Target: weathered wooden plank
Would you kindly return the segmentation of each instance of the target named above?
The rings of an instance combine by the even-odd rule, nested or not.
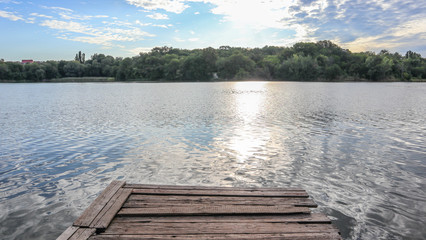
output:
[[[94,220],[90,226],[95,228],[102,229],[106,228],[110,223],[117,213],[121,208],[131,193],[132,189],[125,189],[121,188],[111,199],[100,213]]]
[[[154,195],[150,194],[146,195],[142,194],[132,194],[128,200],[131,201],[150,201],[154,202],[163,201],[239,201],[243,200],[248,201],[261,201],[265,200],[270,201],[284,201],[292,199],[298,199],[296,200],[307,199],[304,197],[295,197],[291,198],[287,197],[267,197],[257,196],[259,197],[251,196],[213,196],[208,195],[206,196],[180,195]]]
[[[187,207],[169,207],[147,208],[122,208],[118,213],[118,215],[124,215],[129,216],[133,215],[144,216],[165,215],[169,216],[178,215],[224,215],[247,214],[287,214],[308,213],[310,212],[309,208],[305,207],[272,206],[215,206],[201,205],[203,206]]]
[[[246,239],[281,239],[304,240],[342,240],[338,233],[278,233],[276,234],[203,234],[202,236],[198,235],[164,235],[160,234],[154,235],[103,235],[103,234],[90,237],[90,240],[117,239],[133,240],[148,239],[173,239],[177,240],[196,239],[222,239],[230,239],[234,240],[237,239],[241,240]]]
[[[185,207],[202,206],[206,205],[215,206],[213,205],[221,206],[225,205],[228,206],[260,206],[258,207],[265,206],[277,206],[300,207],[310,207],[308,208],[316,207],[317,205],[313,203],[308,202],[306,203],[301,202],[287,203],[270,203],[266,202],[264,203],[260,203],[240,202],[242,203],[234,202],[229,202],[217,203],[213,202],[209,203],[210,202],[198,203],[178,203],[174,204],[166,203],[153,203],[133,202],[127,202],[122,206],[125,208],[147,208],[170,207]]]
[[[123,186],[124,188],[141,189],[159,189],[182,190],[212,190],[217,191],[215,190],[230,191],[265,191],[269,192],[272,191],[288,191],[292,192],[296,191],[305,192],[305,190],[301,188],[289,188],[267,187],[251,187],[253,188],[248,187],[244,188],[245,187],[228,187],[206,186],[196,186],[174,185],[159,185],[139,184],[127,184]]]
[[[201,196],[182,196],[160,195],[148,195],[133,194],[129,198],[123,207],[155,207],[159,205],[165,205],[163,206],[172,205],[195,204],[217,204],[240,205],[292,205],[296,206],[317,207],[317,205],[312,199],[306,198],[286,198],[252,197],[237,197],[215,196],[209,196],[205,197]]]
[[[90,223],[90,227],[94,228],[96,224],[103,219],[103,217],[109,210],[115,202],[119,196],[120,196],[124,189],[122,188],[120,188],[110,199],[107,203],[99,213],[93,220],[91,224]]]
[[[78,240],[86,240],[96,232],[96,229],[92,228],[86,228],[83,233],[79,236],[80,237],[76,239]]]
[[[144,195],[142,192],[137,194],[133,194],[129,197],[129,201],[152,201],[156,202],[161,201],[215,201],[239,201],[243,200],[248,201],[260,201],[264,200],[273,201],[282,201],[292,199],[305,199],[305,197],[291,197],[293,198],[285,197],[276,197],[270,198],[272,197],[254,196],[235,196],[229,195],[221,196],[209,195],[205,196],[183,195],[160,195],[150,194]]]
[[[216,216],[188,216],[166,217],[115,217],[112,223],[145,223],[149,222],[156,223],[168,223],[185,222],[189,223],[194,222],[224,222],[228,223],[241,222],[263,222],[292,223],[290,222],[299,223],[317,223],[330,224],[331,220],[325,215],[321,213],[312,213],[308,214],[280,215],[238,215]]]
[[[283,233],[332,233],[337,231],[331,224],[309,224],[287,223],[271,223],[267,222],[259,223],[260,222],[252,223],[235,223],[231,224],[227,223],[218,223],[213,223],[119,223],[110,225],[103,234],[107,235],[110,234],[171,234],[175,235],[206,234],[260,234]]]
[[[107,187],[94,201],[73,224],[74,226],[89,227],[90,225],[96,217],[102,210],[114,194],[123,186],[124,186],[125,182],[121,181],[112,181],[110,185],[107,186]]]
[[[146,194],[146,195],[150,194],[157,195],[184,195],[207,196],[249,196],[256,197],[254,196],[267,197],[310,197],[306,192],[296,191],[291,192],[287,191],[269,191],[271,192],[263,191],[238,191],[240,190],[232,191],[227,191],[205,190],[188,190],[154,189],[133,189],[132,193],[137,194]]]
[[[58,240],[67,240],[80,228],[78,227],[71,226],[67,228],[57,239]]]
[[[86,240],[92,235],[96,232],[96,229],[92,228],[80,228],[68,239],[71,240]]]

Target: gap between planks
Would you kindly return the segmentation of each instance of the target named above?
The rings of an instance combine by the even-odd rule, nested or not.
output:
[[[133,194],[156,195],[177,195],[177,196],[181,195],[204,196],[224,196],[247,197],[294,197],[307,198],[310,196],[304,191],[267,191],[245,190],[247,191],[241,190],[230,191],[208,190],[189,190],[183,189],[185,190],[171,189],[133,189],[132,192]]]
[[[133,217],[117,216],[111,224],[120,223],[140,223],[155,222],[162,223],[187,222],[191,223],[202,222],[224,222],[228,223],[241,222],[263,222],[302,223],[318,223],[331,224],[331,221],[328,217],[321,213],[312,213],[308,214],[284,215],[266,215],[268,216],[261,215],[235,216],[237,215],[219,216],[182,216],[160,217],[143,217],[131,216]]]
[[[264,222],[260,223],[256,222],[245,222],[241,223],[237,222],[232,223],[214,222],[204,222],[200,223],[195,223],[117,223],[111,224],[109,228],[102,235],[115,234],[131,234],[135,235],[158,234],[190,235],[193,234],[260,234],[283,233],[331,233],[336,232],[336,228],[330,224],[310,224],[288,223],[278,223]]]

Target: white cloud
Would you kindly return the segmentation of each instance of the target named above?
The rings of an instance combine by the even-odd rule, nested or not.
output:
[[[110,16],[106,15],[94,15],[96,16],[91,16],[91,18],[107,18]]]
[[[156,35],[148,33],[139,29],[140,28],[130,28],[126,29],[116,28],[107,28],[102,32],[107,35],[111,35],[115,40],[120,41],[129,41],[137,40],[133,38],[140,37],[153,37]]]
[[[191,38],[185,39],[178,37],[174,37],[173,39],[177,42],[194,42],[199,41],[199,38]]]
[[[177,37],[172,38],[177,42],[185,42],[185,40],[181,38]]]
[[[108,38],[96,36],[86,36],[74,37],[62,36],[57,37],[60,39],[74,41],[87,43],[100,45],[107,46],[112,46],[112,44],[109,40]]]
[[[37,13],[32,13],[29,15],[34,16],[42,18],[46,18],[51,19],[54,17],[46,15]]]
[[[116,20],[112,22],[104,21],[102,22],[106,25],[110,25],[121,26],[132,26],[133,24],[129,22],[125,21]]]
[[[201,13],[197,11],[197,12],[194,13],[194,15],[199,15]]]
[[[58,30],[71,32],[80,33],[91,35],[97,35],[100,33],[99,32],[95,30],[95,29],[84,25],[80,23],[76,22],[68,21],[70,22],[55,20],[45,20],[39,25],[48,27],[52,29],[56,29]]]
[[[344,7],[346,3],[350,1],[351,0],[335,0],[335,4],[337,16],[336,17],[337,19],[341,19],[344,18],[347,10],[348,9]]]
[[[135,55],[138,55],[140,53],[147,53],[151,51],[152,47],[151,48],[149,47],[137,47],[139,48],[135,48],[128,50],[127,51]]]
[[[0,10],[0,17],[6,18],[13,21],[22,20],[24,19],[22,17],[15,14],[16,13],[8,12]]]
[[[151,23],[143,23],[138,20],[137,20],[134,22],[138,25],[143,26],[149,26],[153,24]]]
[[[62,35],[57,38],[68,40],[102,45],[105,46],[113,46],[113,42],[125,42],[141,40],[145,37],[154,37],[155,35],[143,31],[136,27],[130,26],[125,26],[121,28],[115,27],[106,27],[96,28],[83,24],[77,22],[69,21],[49,20],[45,20],[39,25],[43,26],[58,30],[64,33],[69,33],[66,35]],[[76,34],[81,34],[84,36],[72,36]]]
[[[73,10],[66,8],[60,7],[56,7],[42,6],[42,8],[47,9],[49,9],[59,11],[69,12],[73,12]]]
[[[143,23],[138,20],[136,20],[135,23],[136,24],[140,26],[147,27],[145,26],[150,26],[163,28],[168,29],[168,28],[174,26],[171,24],[166,25],[162,24],[157,24],[147,23]]]
[[[18,4],[22,4],[22,2],[10,0],[0,0],[0,3],[9,3]]]
[[[420,34],[421,36],[420,40],[425,40],[426,32],[426,19],[422,18],[418,19],[416,19],[409,21],[406,22],[399,26],[398,26],[391,30],[394,36],[400,37],[409,36]]]
[[[168,29],[168,26],[163,24],[154,24],[151,26],[158,27]]]
[[[350,42],[343,43],[336,41],[338,44],[355,52],[374,50],[377,51],[384,49],[394,51],[402,48],[406,49],[423,46],[426,41],[426,19],[421,18],[409,21],[388,30],[385,33],[373,36],[360,37]]]
[[[95,18],[109,18],[109,16],[105,15],[81,15],[75,14],[73,10],[71,9],[60,7],[56,7],[42,6],[42,8],[52,10],[59,15],[62,19],[69,20],[89,20]],[[38,16],[41,17],[43,16]]]
[[[306,13],[308,17],[317,18],[319,17],[314,16],[319,14],[317,13],[321,13],[325,10],[324,9],[328,7],[328,3],[327,0],[318,0],[313,2],[309,5],[305,5],[301,6],[301,10]]]
[[[165,20],[169,19],[167,15],[165,14],[158,13],[154,13],[154,14],[147,15],[147,17],[157,20]]]
[[[216,0],[125,0],[130,4],[144,9],[144,11],[149,10],[157,10],[159,9],[175,13],[182,13],[185,9],[189,7],[188,3],[195,2],[199,2],[212,5],[211,13],[223,16],[221,21],[230,23],[233,28],[244,31],[249,35],[253,32],[272,28],[275,29],[291,29],[297,32],[296,40],[306,39],[309,31],[308,25],[301,25],[293,22],[293,13],[289,13],[289,7],[299,5],[299,0],[289,0],[285,1],[279,0],[270,0],[266,1],[252,0],[234,0],[230,1]],[[302,9],[313,15],[317,12],[325,9],[328,5],[327,0],[317,0]],[[177,41],[181,41],[181,39],[174,39]],[[198,11],[193,14],[199,14]],[[150,17],[155,15],[149,15]]]
[[[35,23],[35,18],[33,17],[29,18],[28,18],[24,21],[27,23]]]
[[[146,9],[147,10],[152,10],[163,9],[166,11],[176,13],[178,14],[183,12],[185,9],[189,7],[189,6],[185,4],[183,0],[126,0],[129,4]]]
[[[289,16],[288,7],[293,5],[297,0],[290,0],[286,1],[278,0],[261,1],[253,0],[236,0],[232,1],[210,0],[205,1],[217,6],[210,11],[214,14],[224,15],[223,20],[228,21],[240,28],[248,27],[254,29],[276,28],[281,29],[286,28],[285,24],[282,23],[282,19]]]
[[[74,14],[70,12],[59,12],[61,13],[57,13],[61,16],[62,19],[69,20],[89,20],[95,18],[107,18],[110,16],[104,15],[80,15]]]
[[[371,0],[373,1],[369,1],[369,3],[372,3],[377,5],[383,9],[385,11],[390,9],[397,5],[394,3],[401,2],[398,0]]]

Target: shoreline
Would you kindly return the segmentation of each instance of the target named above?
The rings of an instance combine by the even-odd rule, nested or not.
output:
[[[272,82],[319,82],[341,83],[350,82],[357,82],[384,83],[398,82],[405,83],[417,83],[426,82],[426,79],[415,79],[408,81],[404,81],[392,79],[386,80],[377,81],[365,80],[366,79],[358,80],[351,79],[345,80],[324,80],[322,79],[318,80],[300,81],[288,80],[266,79],[246,79],[238,80],[234,79],[228,80],[223,80],[219,79],[207,81],[190,81],[192,80],[184,81],[185,80],[177,81],[157,80],[157,81],[137,79],[122,81],[116,80],[113,78],[108,77],[102,78],[97,77],[93,78],[81,77],[83,78],[65,78],[45,80],[40,81],[22,80],[0,80],[0,83],[114,83],[176,83],[198,83],[205,82],[203,83],[212,82],[253,82],[257,81]]]

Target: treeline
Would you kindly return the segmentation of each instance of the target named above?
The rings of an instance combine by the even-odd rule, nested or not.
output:
[[[74,61],[52,61],[24,64],[12,62],[0,62],[0,80],[31,81],[42,81],[51,79],[71,77],[111,77],[119,81],[137,80],[146,81],[208,81],[216,79],[225,80],[237,80],[253,78],[275,80],[310,81],[324,81],[366,80],[373,81],[396,80],[409,81],[415,79],[426,79],[426,59],[417,53],[409,51],[404,55],[383,50],[377,54],[372,52],[352,53],[348,50],[344,49],[329,41],[321,41],[314,43],[298,43],[290,47],[284,47],[266,46],[262,48],[243,48],[224,46],[217,49],[211,48],[189,50],[166,47],[155,47],[148,53],[141,53],[137,56],[130,58],[116,58],[102,54],[96,54],[86,61],[79,51]]]

